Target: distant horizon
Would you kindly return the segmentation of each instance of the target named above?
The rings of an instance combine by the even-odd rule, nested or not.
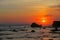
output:
[[[0,25],[2,24],[6,24],[10,25],[8,24],[14,25],[15,24],[20,25],[18,24],[23,25],[27,24],[25,25],[29,24],[28,25],[33,23],[37,23],[36,22],[33,22],[29,23],[0,23]],[[54,22],[54,21],[53,20],[53,22]]]

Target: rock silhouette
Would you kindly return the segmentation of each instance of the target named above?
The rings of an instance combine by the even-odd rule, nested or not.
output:
[[[14,29],[11,31],[16,32],[18,31]]]
[[[42,27],[42,25],[39,25],[35,23],[33,23],[32,22],[31,27]]]
[[[31,30],[31,32],[35,32],[35,30]]]
[[[56,28],[60,27],[60,21],[54,21],[52,26],[55,28],[55,31],[59,30]]]
[[[54,21],[53,23],[53,27],[60,27],[60,21]]]

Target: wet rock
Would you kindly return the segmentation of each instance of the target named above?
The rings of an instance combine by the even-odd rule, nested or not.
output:
[[[58,28],[60,28],[60,21],[54,21],[52,25],[55,29],[55,31],[58,31]]]
[[[42,26],[35,23],[32,23],[31,26],[31,27],[35,28],[33,27],[42,27]]]
[[[8,37],[5,39],[13,39],[13,37]]]
[[[0,31],[4,31],[2,30],[0,29]]]
[[[52,40],[54,39],[50,39],[48,40]]]
[[[60,27],[60,21],[54,21],[52,25],[54,27]]]
[[[35,32],[35,30],[31,30],[31,32]]]
[[[53,38],[57,38],[55,35]]]
[[[3,40],[3,38],[0,38],[0,40]]]
[[[15,32],[19,32],[17,30],[13,29],[12,31]]]

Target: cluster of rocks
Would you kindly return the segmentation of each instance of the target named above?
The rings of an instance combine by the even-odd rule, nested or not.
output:
[[[43,25],[38,25],[38,24],[34,22],[34,23],[31,24],[32,29],[33,28],[38,28],[36,27],[41,28],[42,26]],[[31,32],[35,32],[35,30],[31,30]]]

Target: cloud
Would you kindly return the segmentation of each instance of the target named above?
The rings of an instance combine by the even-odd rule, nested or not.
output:
[[[17,22],[19,20],[20,23],[22,21],[23,22],[26,19],[26,21],[25,22],[29,21],[27,20],[29,17],[37,16],[44,13],[45,14],[44,12],[46,12],[46,10],[44,9],[45,7],[50,7],[51,8],[52,5],[59,5],[60,4],[60,0],[0,0],[0,15],[1,15],[1,17],[3,17],[3,19],[1,19],[2,20],[5,19],[6,21],[9,18],[9,19],[12,18],[11,20],[13,20],[14,21],[13,18],[16,18],[16,19],[18,18]],[[53,14],[53,15],[56,15],[57,14],[57,15],[60,15],[59,13],[58,14],[57,13],[56,14],[51,12],[50,13],[47,13],[47,15],[46,16],[50,16],[49,14]],[[23,17],[23,19],[22,19],[21,21],[19,19]],[[53,9],[55,6],[53,6]],[[7,14],[8,16],[6,16]],[[43,12],[43,11],[45,11]],[[3,16],[3,15],[5,15]],[[11,15],[13,15],[11,16]],[[14,16],[14,15],[16,15]],[[20,16],[18,17],[18,16]],[[14,17],[12,18],[12,17]],[[50,10],[49,11],[50,11]],[[55,12],[55,11],[54,11]],[[41,12],[41,13],[40,12]],[[8,18],[7,17],[8,17]],[[16,17],[17,17],[17,18]],[[23,21],[22,20],[23,20]]]
[[[60,18],[60,5],[52,5],[54,6],[50,6],[48,12],[48,14],[50,14],[54,16],[55,18],[55,20],[60,20],[59,16]]]
[[[15,9],[17,11],[18,9],[21,13],[21,9],[23,13],[24,12],[26,11],[27,12],[35,11],[39,12],[42,6],[43,7],[54,5],[57,5],[59,2],[59,0],[1,0],[3,1],[0,0],[0,10],[4,11],[6,10],[4,9],[8,10],[7,9],[10,11],[11,10],[14,12]],[[4,10],[2,10],[2,9],[3,9]]]
[[[52,6],[49,7],[53,8],[56,7],[60,7],[60,5],[56,5]]]

